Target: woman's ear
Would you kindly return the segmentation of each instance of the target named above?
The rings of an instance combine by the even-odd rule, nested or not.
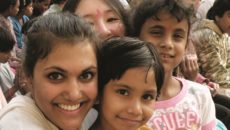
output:
[[[213,19],[217,22],[219,22],[219,18],[220,20],[219,16],[215,16],[214,18],[216,19]]]

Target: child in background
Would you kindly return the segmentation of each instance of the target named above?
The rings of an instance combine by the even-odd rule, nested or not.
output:
[[[11,51],[13,48],[15,44],[15,42],[14,38],[12,34],[7,28],[3,27],[1,23],[0,24],[0,42],[1,40],[0,48],[0,109],[2,109],[6,104],[6,99],[4,95],[3,96],[2,88],[1,86],[4,85],[5,80],[7,79],[6,76],[8,76],[3,74],[6,74],[4,70],[6,70],[2,67],[7,66],[2,64],[4,64],[8,61],[11,55]],[[8,64],[8,68],[10,68],[9,66]]]
[[[77,16],[67,13],[61,13],[57,14],[52,14],[39,18],[31,27],[27,35],[25,58],[23,65],[26,75],[31,86],[31,92],[24,96],[17,96],[11,100],[9,104],[0,111],[0,130],[33,130],[37,129],[46,130],[84,130],[90,128],[84,124],[88,124],[87,117],[83,124],[83,121],[86,115],[93,105],[96,99],[97,93],[97,61],[96,57],[98,40],[91,26]]]
[[[140,39],[148,41],[152,43],[156,48],[160,56],[161,61],[164,67],[165,75],[164,83],[163,84],[160,95],[156,103],[155,110],[151,118],[148,122],[147,125],[154,129],[161,130],[168,129],[172,130],[183,129],[192,129],[199,130],[197,129],[208,130],[214,130],[216,124],[215,109],[213,101],[210,93],[208,88],[194,82],[189,81],[184,79],[173,77],[173,72],[174,68],[178,66],[182,60],[184,56],[189,34],[190,24],[190,18],[191,14],[190,10],[186,10],[181,3],[176,2],[176,0],[146,0],[138,6],[135,11],[133,16],[132,23],[133,28],[134,36],[140,37]]]
[[[99,86],[98,93],[99,104],[96,105],[97,110],[99,111],[99,115],[96,121],[90,130],[135,130],[146,123],[152,114],[156,98],[158,97],[163,81],[164,77],[164,73],[163,68],[159,61],[158,56],[156,51],[150,43],[131,38],[123,37],[125,38],[113,38],[106,41],[102,44],[99,55],[99,63],[98,67],[99,69],[98,78]]]

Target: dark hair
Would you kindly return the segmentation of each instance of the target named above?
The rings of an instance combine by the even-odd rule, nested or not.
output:
[[[226,11],[230,10],[230,0],[215,0],[215,1],[213,5],[209,10],[207,13],[207,19],[214,20],[215,20],[215,16],[217,16],[222,17]]]
[[[47,57],[52,50],[57,44],[55,43],[58,41],[64,41],[63,44],[77,44],[81,41],[88,40],[90,44],[94,47],[96,55],[97,53],[97,46],[98,40],[93,30],[89,24],[85,23],[85,21],[79,17],[73,14],[67,13],[52,13],[54,14],[47,15],[40,17],[34,22],[27,35],[26,44],[25,58],[23,66],[25,71],[26,76],[33,76],[33,70],[35,65],[39,59],[43,59]]]
[[[18,14],[22,13],[25,8],[30,4],[32,3],[32,0],[19,0],[20,2],[19,10]]]
[[[132,36],[139,36],[141,29],[146,20],[151,17],[160,21],[158,14],[163,10],[167,11],[173,16],[177,19],[178,22],[182,21],[183,19],[187,19],[188,21],[189,29],[190,27],[190,22],[193,15],[193,11],[189,8],[186,8],[183,4],[178,2],[175,0],[145,0],[137,6],[132,12],[131,24],[132,28]]]
[[[128,22],[129,9],[128,9],[118,0],[104,0],[105,3],[115,11],[115,12],[120,18],[125,27],[125,33],[128,33],[129,31],[129,20]],[[63,11],[68,11],[72,13],[74,13],[76,9],[77,9],[79,4],[82,1],[80,0],[68,0],[65,5],[63,9]]]
[[[0,0],[0,13],[2,13],[6,11],[10,6],[11,5],[15,5],[17,2],[17,0]]]
[[[10,52],[13,48],[15,44],[15,40],[12,34],[9,30],[4,27],[0,25],[0,43],[1,41],[0,48],[0,52],[6,53],[4,52]]]
[[[68,0],[53,0],[51,1],[55,4],[59,4]]]
[[[98,61],[98,70],[99,68],[98,78],[99,90],[98,88],[99,95],[103,95],[103,91],[106,84],[111,80],[119,80],[126,71],[131,68],[142,67],[146,67],[153,70],[155,74],[155,79],[157,87],[157,90],[158,96],[163,83],[164,77],[164,71],[161,63],[160,62],[157,52],[151,44],[151,43],[132,38],[126,37],[119,37],[115,38],[115,37],[110,39],[103,42],[100,51]]]

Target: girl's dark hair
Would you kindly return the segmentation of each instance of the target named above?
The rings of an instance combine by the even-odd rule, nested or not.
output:
[[[25,8],[30,4],[32,3],[32,0],[19,0],[20,2],[19,10],[18,14],[22,13]]]
[[[191,18],[193,17],[193,12],[190,8],[186,8],[182,3],[177,2],[177,0],[145,0],[139,4],[136,8],[132,10],[132,14],[131,21],[132,31],[131,35],[134,36],[138,37],[140,33],[141,29],[143,25],[147,19],[153,17],[151,18],[156,19],[160,21],[159,15],[158,15],[162,10],[167,11],[178,20],[178,22],[182,21],[183,19],[187,19],[188,21],[189,29],[190,27]]]
[[[130,10],[126,7],[118,0],[104,0],[105,3],[112,8],[115,12],[120,18],[125,27],[125,31],[128,35],[129,30],[130,31],[129,27],[130,27],[128,19],[129,12]],[[65,5],[63,9],[63,11],[67,11],[73,13],[75,13],[75,11],[78,7],[78,6],[81,1],[82,0],[68,0]]]
[[[0,0],[0,13],[2,13],[6,11],[10,6],[11,5],[15,5],[17,1],[18,0]]]
[[[7,53],[5,52],[10,52],[13,48],[15,44],[15,40],[12,34],[9,30],[4,27],[0,25],[0,43],[1,41],[0,48],[0,52]]]
[[[98,78],[99,90],[98,88],[99,95],[103,95],[104,88],[109,81],[112,80],[119,80],[126,71],[131,68],[141,67],[145,67],[154,71],[155,75],[155,79],[151,79],[156,81],[158,96],[163,83],[164,77],[164,71],[161,63],[160,62],[157,52],[151,44],[147,42],[141,41],[137,39],[125,37],[121,37],[123,38],[112,38],[103,42],[100,51],[98,61],[98,70],[99,68]]]
[[[23,65],[25,72],[27,76],[33,76],[33,73],[34,67],[38,60],[46,58],[52,50],[57,44],[56,42],[58,41],[62,41],[64,42],[59,42],[59,44],[77,44],[82,41],[87,40],[94,47],[96,55],[97,55],[97,49],[98,39],[90,25],[85,22],[84,20],[77,16],[73,14],[67,13],[52,13],[54,14],[47,15],[40,17],[34,22],[32,26],[29,30],[26,39],[26,47],[24,63]]]
[[[226,11],[230,10],[230,0],[215,0],[215,1],[213,5],[209,10],[207,13],[207,19],[214,20],[215,20],[215,16],[217,16],[222,17]]]

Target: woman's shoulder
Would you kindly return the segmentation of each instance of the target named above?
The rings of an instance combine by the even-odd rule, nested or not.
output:
[[[33,129],[40,130],[48,129],[53,130],[59,130],[51,124],[44,116],[37,106],[35,104],[33,100],[29,95],[23,96],[24,95],[19,95],[12,99],[9,104],[8,104],[1,110],[0,115],[0,129],[3,130],[29,130]]]

